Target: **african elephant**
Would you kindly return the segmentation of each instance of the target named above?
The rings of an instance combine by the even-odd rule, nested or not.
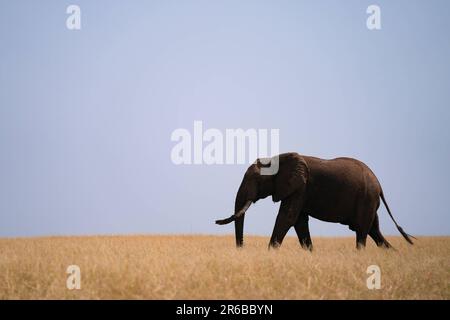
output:
[[[409,244],[413,244],[411,238],[397,223],[393,217],[384,197],[382,189],[376,177],[367,165],[355,159],[345,157],[327,160],[309,156],[304,156],[297,153],[285,153],[278,156],[278,171],[271,175],[261,174],[261,169],[269,167],[270,163],[259,159],[249,167],[245,174],[236,196],[234,214],[228,218],[216,221],[220,226],[235,221],[235,235],[237,247],[241,247],[243,243],[243,229],[245,213],[252,203],[271,195],[274,202],[282,201],[281,203],[268,248],[280,246],[289,229],[294,225],[301,247],[312,251],[312,242],[310,236],[308,222],[309,216],[328,222],[334,222],[349,226],[349,229],[356,232],[356,245],[358,249],[365,247],[367,235],[371,237],[379,247],[392,248],[389,243],[380,232],[377,211],[381,198],[389,214],[399,231]]]

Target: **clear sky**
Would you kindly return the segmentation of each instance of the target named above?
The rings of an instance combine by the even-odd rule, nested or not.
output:
[[[232,214],[235,194],[247,165],[173,165],[170,156],[172,148],[171,134],[177,127],[192,130],[194,120],[202,120],[205,128],[280,128],[280,150],[327,158],[342,156],[356,157],[370,166],[379,178],[393,213],[400,225],[412,235],[450,235],[449,195],[450,185],[450,1],[234,1],[0,1],[0,236],[72,235],[76,234],[193,233],[221,234],[234,232],[232,226],[215,226],[214,220]],[[270,235],[278,208],[269,198],[251,207],[247,215],[245,233]],[[354,235],[345,226],[312,220],[311,236]],[[77,3],[81,8],[82,30],[72,32],[66,28],[66,6]],[[372,3],[381,7],[381,30],[371,31],[366,28],[366,9]],[[383,207],[379,210],[382,233],[398,234]]]

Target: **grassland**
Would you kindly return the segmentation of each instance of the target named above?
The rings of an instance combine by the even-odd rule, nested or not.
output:
[[[370,243],[364,252],[355,251],[353,238],[313,238],[315,249],[313,253],[302,251],[295,238],[287,238],[279,250],[267,250],[267,237],[246,237],[246,247],[238,251],[234,246],[234,239],[230,236],[104,236],[100,237],[59,237],[12,239],[0,239],[0,299],[7,299],[450,299],[450,237],[432,237],[420,238],[413,247],[409,245],[399,237],[388,237],[389,241],[396,247],[397,251],[379,249]],[[66,286],[66,267],[75,264],[81,268],[81,290],[68,290]],[[366,285],[366,268],[374,264],[381,268],[381,290],[369,290]]]

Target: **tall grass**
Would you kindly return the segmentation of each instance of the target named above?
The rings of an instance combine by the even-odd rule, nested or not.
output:
[[[313,238],[314,253],[302,250],[295,238],[287,238],[280,249],[268,251],[267,247],[268,237],[246,237],[245,248],[239,249],[234,248],[234,236],[104,236],[100,237],[62,237],[11,239],[0,239],[0,299],[265,299],[450,299],[450,237],[434,237],[420,238],[413,247],[397,236],[387,238],[396,247],[397,251],[380,249],[368,240],[368,247],[362,251],[356,251],[354,238]],[[67,290],[66,285],[66,270],[69,265],[78,265],[81,270],[81,290]],[[375,264],[381,268],[381,290],[369,290],[366,285],[367,267]]]

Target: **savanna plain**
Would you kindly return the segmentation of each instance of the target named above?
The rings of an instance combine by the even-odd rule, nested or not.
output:
[[[365,250],[356,251],[354,238],[313,238],[314,249],[312,253],[301,249],[296,238],[287,237],[279,250],[267,250],[268,237],[246,236],[244,249],[234,248],[234,236],[181,236],[114,236],[15,238],[0,239],[0,299],[7,299],[450,299],[450,237],[420,237],[412,247],[399,237],[386,237],[396,250],[379,249],[369,240]],[[81,290],[69,290],[66,286],[68,275],[66,271],[69,265],[79,265],[81,273]],[[379,265],[381,273],[381,289],[369,290],[366,283],[368,277],[367,268],[371,265]]]

